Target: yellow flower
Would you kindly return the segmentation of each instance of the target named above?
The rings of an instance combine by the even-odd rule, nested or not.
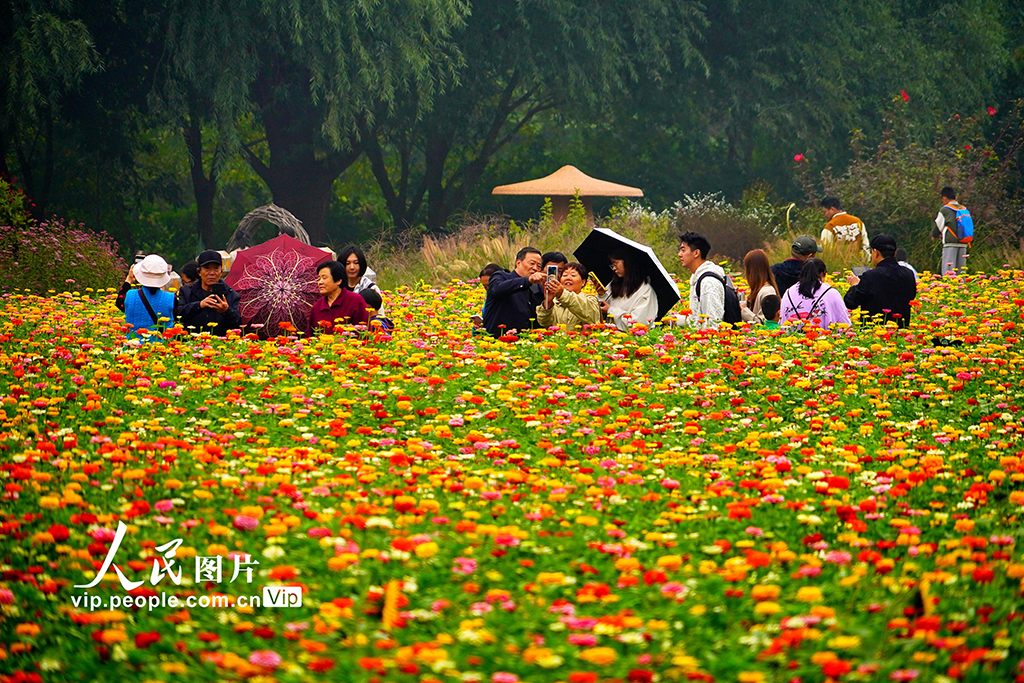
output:
[[[738,683],[760,683],[765,680],[764,674],[762,672],[752,671],[739,672],[737,679]]]
[[[56,509],[60,507],[60,499],[55,496],[41,496],[38,502],[39,506],[45,509]]]
[[[437,543],[431,542],[425,542],[416,546],[414,550],[417,557],[422,558],[430,558],[437,554],[439,547]]]
[[[781,587],[776,585],[755,585],[751,590],[751,596],[755,601],[770,600],[775,600],[779,595],[781,591]]]
[[[776,602],[760,602],[755,607],[755,614],[762,615],[771,615],[780,611],[781,607]]]
[[[796,600],[803,602],[814,602],[822,600],[822,593],[819,588],[811,586],[800,587],[797,593]]]

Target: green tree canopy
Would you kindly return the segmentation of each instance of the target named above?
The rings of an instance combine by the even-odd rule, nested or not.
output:
[[[461,23],[469,8],[464,0],[355,0],[328,3],[311,0],[243,0],[235,2],[172,0],[169,4],[164,90],[172,101],[187,101],[189,89],[204,95],[218,120],[235,120],[252,111],[266,135],[264,141],[241,140],[241,148],[251,165],[271,189],[275,202],[294,212],[315,240],[324,238],[323,226],[333,182],[360,154],[357,125],[381,107],[385,112],[396,106],[398,93],[418,92],[417,109],[428,104],[459,63],[458,54],[447,37]]]
[[[426,225],[433,231],[444,227],[450,215],[465,204],[493,157],[540,113],[570,105],[594,110],[603,101],[626,97],[641,77],[658,81],[674,66],[702,64],[698,44],[705,21],[701,3],[675,0],[615,0],[599,3],[576,0],[497,0],[474,3],[471,15],[453,37],[464,59],[456,85],[435,98],[433,108],[425,114],[413,108],[399,107],[392,116],[377,116],[377,125],[366,122],[361,129],[363,145],[393,220],[399,228],[417,223],[426,204]]]

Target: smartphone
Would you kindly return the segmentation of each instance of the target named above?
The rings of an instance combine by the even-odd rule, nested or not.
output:
[[[589,277],[597,293],[600,294],[604,292],[605,288],[604,286],[593,272],[589,272]]]
[[[213,285],[212,290],[212,294],[222,297],[226,296],[226,285],[222,282],[218,282]]]
[[[557,264],[549,264],[546,268],[547,278],[546,276],[547,281],[552,281],[558,279],[558,271],[559,269]]]
[[[470,317],[471,322],[478,327],[483,327],[483,320],[481,316],[477,314],[475,314]]]
[[[134,263],[136,264],[140,263],[145,259],[147,255],[142,253],[140,253],[135,255],[134,259]]]
[[[853,266],[851,269],[852,273],[858,277],[861,277],[870,267],[864,266]]]

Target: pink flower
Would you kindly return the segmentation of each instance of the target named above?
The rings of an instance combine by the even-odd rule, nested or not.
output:
[[[491,490],[486,491],[481,491],[481,497],[485,500],[496,500],[501,499],[502,495],[500,492]]]
[[[747,527],[744,532],[750,535],[759,537],[763,535],[764,531],[760,528],[756,527]]]
[[[516,683],[520,680],[517,675],[507,672],[496,672],[492,677],[493,683]]]
[[[162,512],[169,512],[173,510],[174,506],[174,502],[168,499],[157,501],[154,506],[157,511]]]
[[[852,559],[851,553],[844,551],[831,551],[825,555],[825,561],[828,562],[841,565],[845,565],[850,563]]]
[[[592,634],[575,633],[568,636],[568,642],[571,644],[580,646],[589,647],[596,645],[598,641],[598,637]]]
[[[495,544],[499,546],[512,547],[518,546],[520,544],[520,540],[510,534],[498,534],[494,540]]]
[[[9,605],[14,604],[14,600],[15,600],[13,592],[8,589],[0,589],[0,605]]]
[[[239,529],[252,531],[259,527],[259,520],[250,516],[242,515],[237,515],[234,520],[234,526]]]
[[[258,650],[252,652],[249,657],[248,661],[252,664],[266,668],[273,669],[277,668],[282,663],[282,657],[276,652],[269,650]]]
[[[919,671],[914,669],[910,669],[906,670],[896,670],[890,674],[890,679],[894,681],[910,681],[916,679],[919,675]]]
[[[330,530],[324,527],[314,527],[308,530],[307,535],[311,538],[321,538],[325,537],[330,536]]]
[[[803,161],[804,159],[804,155],[802,154],[796,154],[794,157],[794,161],[799,162]]]
[[[680,484],[678,481],[668,478],[661,480],[661,484],[666,488],[671,489],[675,489],[679,488]]]
[[[455,565],[452,570],[454,573],[462,575],[469,575],[476,571],[478,565],[476,561],[470,558],[458,557],[454,561]]]

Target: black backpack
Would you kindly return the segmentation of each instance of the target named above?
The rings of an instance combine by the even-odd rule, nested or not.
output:
[[[722,284],[725,292],[725,306],[723,322],[734,324],[742,323],[742,318],[739,299],[736,289],[731,284],[725,277],[720,276],[713,272],[706,272],[699,277],[695,285],[696,295],[699,301],[701,294],[701,283],[705,277],[711,276]]]

